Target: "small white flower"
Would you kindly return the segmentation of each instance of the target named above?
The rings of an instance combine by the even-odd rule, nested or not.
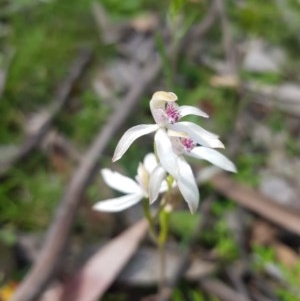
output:
[[[174,152],[180,156],[185,155],[199,159],[203,159],[220,168],[230,172],[236,172],[236,168],[233,162],[232,162],[225,156],[219,152],[214,149],[202,146],[197,145],[194,140],[188,137],[170,137]]]
[[[171,174],[177,176],[178,170],[176,157],[173,152],[171,143],[166,131],[169,130],[184,132],[186,133],[198,143],[205,146],[215,148],[220,147],[224,147],[218,136],[205,130],[201,127],[191,122],[179,122],[180,118],[191,114],[207,118],[208,116],[206,113],[199,109],[191,106],[176,106],[177,96],[171,92],[160,91],[155,93],[150,101],[150,106],[151,112],[156,123],[154,124],[144,124],[135,126],[126,131],[121,138],[117,146],[112,160],[116,161],[120,159],[136,139],[144,135],[151,133],[156,132],[154,139],[158,157],[164,168]]]
[[[174,178],[183,197],[188,204],[191,212],[194,213],[197,209],[200,197],[197,184],[190,166],[186,161],[183,155],[187,155],[199,159],[203,159],[225,170],[232,172],[236,172],[236,167],[231,161],[218,151],[207,147],[199,146],[183,132],[178,138],[178,132],[170,132],[171,136],[170,137],[172,150],[175,154],[177,162],[178,171],[176,175],[169,172]],[[151,174],[149,188],[149,193],[150,203],[154,202],[158,197],[160,184],[166,174],[166,168],[160,163]]]
[[[92,207],[96,210],[110,212],[118,212],[126,209],[140,202],[144,198],[148,198],[149,184],[150,175],[157,165],[155,155],[152,153],[145,156],[143,163],[144,164],[140,163],[138,168],[136,178],[135,176],[136,181],[117,172],[115,172],[109,169],[102,169],[101,173],[106,184],[112,188],[125,194],[124,196],[118,197],[98,202]],[[165,181],[161,181],[158,190],[160,192],[165,192],[167,189],[167,184]]]

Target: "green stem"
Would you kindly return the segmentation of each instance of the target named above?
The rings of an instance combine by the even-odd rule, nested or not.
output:
[[[159,249],[159,254],[160,266],[159,283],[159,291],[162,291],[165,286],[166,282],[166,256],[165,243],[160,243],[158,247]]]
[[[160,212],[160,227],[159,240],[159,244],[165,244],[165,243],[167,239],[169,227],[169,218],[170,214],[167,210],[163,209]]]
[[[166,266],[165,247],[168,235],[169,227],[169,220],[170,212],[162,208],[159,215],[160,221],[160,231],[158,239],[158,243],[160,258],[160,284],[159,286],[161,290],[164,286],[166,281]]]
[[[151,214],[149,203],[150,202],[146,199],[144,199],[143,202],[143,207],[144,215],[148,222],[149,226],[149,233],[151,237],[154,241],[157,245],[158,243],[158,236],[155,230],[155,220]]]
[[[166,177],[166,181],[168,186],[167,192],[161,200],[161,203],[157,212],[153,217],[150,210],[149,203],[147,200],[144,200],[143,203],[144,214],[149,223],[149,231],[150,235],[153,239],[157,246],[159,250],[160,264],[160,276],[159,289],[161,290],[164,288],[166,280],[166,258],[165,247],[168,235],[169,229],[169,218],[170,212],[164,208],[168,202],[168,197],[171,190],[174,179],[171,175]],[[158,236],[155,230],[155,223],[159,217],[160,229]],[[158,164],[160,159],[158,159],[156,146],[154,142],[154,151]]]

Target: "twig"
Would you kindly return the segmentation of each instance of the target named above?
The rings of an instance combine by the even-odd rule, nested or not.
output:
[[[82,160],[80,165],[74,174],[66,190],[54,219],[51,225],[43,248],[33,267],[11,300],[12,301],[29,301],[36,300],[48,283],[58,266],[60,258],[65,246],[75,214],[77,208],[81,198],[91,180],[97,172],[99,160],[111,139],[132,112],[141,96],[157,76],[161,68],[161,62],[159,60],[145,67],[145,71],[138,77],[134,86],[128,93],[122,102],[122,106],[119,107],[110,118],[105,127],[101,129],[90,148],[86,152]]]
[[[207,33],[210,28],[211,28],[215,21],[217,16],[217,0],[213,0],[205,17],[200,23],[191,29],[189,34],[188,37],[190,36],[192,37],[191,40],[194,41],[200,38]],[[186,45],[184,42],[183,45]]]
[[[234,43],[233,44],[232,33],[230,27],[229,21],[227,16],[226,11],[224,0],[216,0],[216,5],[218,13],[220,17],[220,22],[222,33],[223,47],[225,52],[226,58],[228,64],[229,70],[228,70],[231,74],[236,75],[237,73],[237,66]]]
[[[253,284],[251,283],[252,288],[251,291],[251,295],[255,300],[260,301],[261,297],[265,297],[265,300],[279,301],[278,297],[276,296],[275,295],[274,289],[272,289],[272,284],[268,283],[265,278],[263,276],[253,272],[253,270],[250,270],[250,267],[247,269],[252,272],[250,272],[251,278],[251,282],[253,282]]]
[[[288,1],[282,0],[275,0],[275,2],[281,15],[283,20],[286,24],[288,29],[293,33],[295,34],[295,37],[298,43],[298,45],[300,45],[300,41],[299,28],[299,24],[297,24],[295,23],[296,19],[297,21],[299,20],[298,15],[296,17],[295,13],[297,12],[292,11],[288,6]]]
[[[96,28],[98,31],[101,37],[104,44],[118,44],[122,38],[126,35],[126,31],[128,33],[129,26],[128,22],[118,23],[112,24],[111,20],[108,17],[108,15],[105,9],[101,3],[97,1],[93,1],[91,4],[91,12],[95,22]]]
[[[226,285],[222,282],[218,280],[209,278],[205,278],[207,279],[201,279],[199,283],[201,288],[208,293],[212,295],[216,296],[221,299],[219,300],[226,301],[250,301],[242,295],[243,294],[238,293],[228,286]]]
[[[5,64],[4,65],[0,71],[0,97],[1,97],[5,88],[6,81],[7,79],[7,75],[9,71],[9,69],[11,62],[13,59],[15,53],[15,49],[9,49],[8,52],[8,54],[6,54]]]
[[[176,72],[177,65],[177,61],[180,56],[186,49],[188,44],[200,39],[208,32],[213,25],[217,18],[217,0],[213,0],[210,5],[206,14],[203,20],[198,24],[190,29],[186,35],[179,44],[178,39],[171,39],[174,41],[171,41],[172,46],[170,59],[172,67],[172,71],[171,78]],[[171,84],[173,81],[172,77]],[[173,35],[174,37],[174,32]]]
[[[241,271],[238,267],[233,265],[225,269],[226,273],[234,286],[238,292],[242,294],[246,300],[247,299],[249,301],[251,300],[250,295],[248,291],[248,287],[245,284],[243,280],[242,273],[245,271]]]
[[[295,117],[300,117],[299,87],[297,85],[289,84],[283,84],[279,86],[264,85],[260,85],[249,82],[247,83],[243,83],[241,88],[243,89],[244,93],[248,96],[251,101],[271,110],[276,109]]]
[[[189,264],[190,253],[192,248],[195,244],[199,234],[205,225],[210,211],[213,200],[212,196],[205,201],[204,201],[202,206],[200,210],[201,214],[201,217],[193,232],[188,244],[185,249],[182,253],[181,259],[175,272],[173,276],[169,281],[168,285],[166,286],[160,291],[156,301],[167,301],[171,299],[173,289],[175,288],[182,275],[185,273],[188,268]]]
[[[61,110],[68,100],[74,86],[75,82],[77,82],[90,61],[92,56],[91,51],[87,50],[83,50],[77,59],[72,66],[66,79],[60,86],[54,98],[55,102],[49,114],[37,132],[24,141],[24,142],[19,148],[15,155],[11,159],[4,162],[0,162],[0,178],[4,176],[12,167],[27,156],[40,142],[46,133],[49,129],[52,122],[56,116]]]
[[[270,299],[270,298],[265,296],[258,292],[252,292],[253,298],[257,301],[274,301],[274,299]]]

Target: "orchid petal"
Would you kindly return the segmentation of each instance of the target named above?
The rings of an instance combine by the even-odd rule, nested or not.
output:
[[[159,91],[154,93],[150,101],[150,109],[152,113],[152,114],[156,111],[154,110],[163,109],[163,111],[165,107],[165,103],[170,102],[174,102],[178,100],[177,95],[171,92]]]
[[[167,102],[171,101],[172,102],[177,101],[178,98],[176,94],[172,92],[160,91],[158,91],[154,93],[150,101],[162,101]]]
[[[177,157],[174,152],[172,146],[171,142],[169,137],[164,129],[159,129],[156,133],[154,138],[157,154],[161,164],[164,169],[175,178],[177,177],[178,173],[178,168]]]
[[[158,129],[158,125],[156,124],[141,124],[143,125],[138,125],[131,128],[124,133],[117,145],[112,161],[114,162],[120,159],[127,150],[136,139],[144,135],[154,132]]]
[[[181,155],[178,158],[178,162],[180,169],[180,177],[176,179],[178,187],[185,200],[188,204],[190,211],[194,214],[197,209],[198,205],[200,196],[199,197],[199,192],[198,187],[191,168],[190,166]]]
[[[112,188],[118,191],[125,193],[138,193],[142,192],[140,187],[135,181],[128,177],[124,176],[121,174],[117,172],[113,171],[109,169],[102,169],[101,172],[103,178],[106,184]]]
[[[166,180],[163,180],[160,187],[159,193],[165,192],[166,191],[169,189],[169,186]],[[173,181],[172,187],[175,187],[176,185],[175,181],[174,183]]]
[[[180,106],[179,108],[179,112],[182,118],[183,117],[189,115],[193,115],[200,116],[208,119],[209,115],[200,109],[196,107],[190,106]]]
[[[146,155],[144,159],[143,164],[148,172],[151,173],[157,165],[157,160],[154,154],[152,153],[150,153]]]
[[[137,182],[142,190],[143,192],[144,190],[144,195],[147,195],[148,193],[149,174],[145,167],[142,163],[139,163],[138,169],[137,170],[137,174],[135,178]]]
[[[162,166],[160,165],[158,165],[153,171],[150,176],[149,187],[149,200],[151,205],[158,197],[160,191],[161,192],[161,186],[166,173],[166,172]],[[166,188],[165,192],[167,190],[167,186]]]
[[[185,132],[180,132],[169,129],[168,130],[167,132],[169,137],[185,138],[189,138],[189,135]]]
[[[126,209],[134,205],[140,201],[143,197],[143,195],[141,194],[130,194],[128,195],[123,196],[116,198],[114,198],[103,201],[97,202],[93,207],[93,209],[100,211],[111,212],[118,212]]]
[[[235,172],[237,171],[235,166],[229,159],[219,152],[213,149],[205,147],[195,147],[195,148],[190,151],[192,152],[185,152],[187,153],[185,154],[198,159],[203,159],[223,169],[231,172]]]
[[[195,132],[199,132],[200,135],[209,136],[207,137],[215,138],[219,138],[219,136],[211,132],[206,130],[203,128],[192,122],[186,121],[182,121],[177,123],[173,125],[175,125],[182,129],[182,131],[186,131],[186,133],[188,129],[189,130]]]
[[[169,128],[174,131],[185,132],[196,142],[207,147],[218,148],[224,148],[224,147],[223,143],[219,140],[218,136],[213,133],[210,132],[195,124],[194,123],[185,121],[186,122],[180,122],[173,124],[168,125]]]

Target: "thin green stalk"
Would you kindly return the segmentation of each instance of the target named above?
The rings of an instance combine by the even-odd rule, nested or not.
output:
[[[163,208],[160,212],[159,216],[160,220],[160,231],[158,239],[158,243],[160,258],[160,284],[159,286],[161,290],[164,286],[166,281],[166,253],[165,248],[169,230],[169,220],[170,212],[166,210]]]
[[[150,202],[146,199],[144,199],[142,203],[143,203],[143,207],[144,215],[148,222],[149,226],[149,233],[151,237],[157,245],[159,239],[157,234],[155,230],[155,220],[151,214],[149,203]]]
[[[165,243],[159,243],[159,247],[158,245],[159,251],[160,268],[159,281],[159,285],[158,287],[159,291],[162,291],[165,286],[166,282],[166,256]]]

